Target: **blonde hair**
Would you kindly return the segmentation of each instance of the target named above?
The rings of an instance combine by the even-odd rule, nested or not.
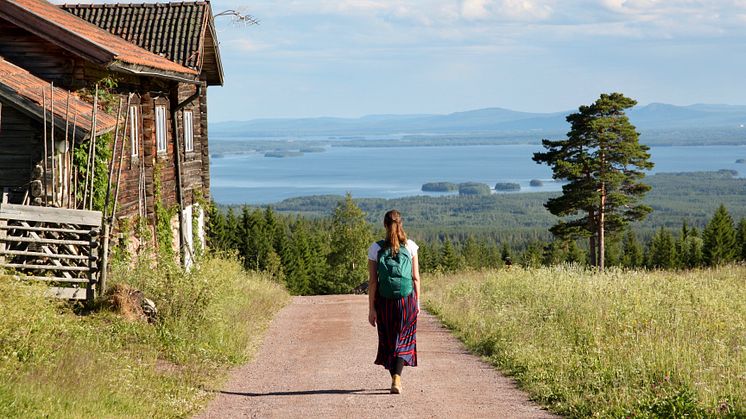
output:
[[[392,255],[397,255],[402,244],[406,245],[407,240],[407,236],[402,226],[402,221],[401,214],[396,210],[389,210],[384,217],[384,225],[386,229],[386,241],[388,246],[390,246]]]

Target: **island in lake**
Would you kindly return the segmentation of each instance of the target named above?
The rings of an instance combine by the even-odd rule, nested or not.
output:
[[[449,182],[431,182],[423,184],[421,190],[424,192],[453,192],[459,190],[459,185]]]
[[[521,190],[521,186],[517,183],[512,183],[507,182],[503,183],[497,183],[495,186],[495,190],[498,191],[519,191]]]
[[[737,164],[746,164],[746,159],[742,158],[735,160],[736,165]]]
[[[458,185],[459,195],[474,196],[478,196],[489,195],[492,193],[489,185],[483,183],[471,182],[466,182]]]
[[[279,151],[275,151],[265,152],[264,157],[278,158],[295,157],[299,157],[304,155],[304,153],[299,151],[288,151],[283,150]]]

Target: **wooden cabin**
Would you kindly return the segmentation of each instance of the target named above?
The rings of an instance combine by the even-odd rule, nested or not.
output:
[[[120,192],[117,203],[116,219],[142,217],[153,227],[156,223],[156,200],[165,208],[178,208],[178,221],[171,220],[184,264],[191,264],[195,238],[203,240],[204,214],[198,203],[209,199],[209,156],[207,132],[207,86],[222,85],[223,76],[210,6],[205,2],[146,5],[54,5],[44,0],[0,0],[0,56],[4,61],[57,88],[73,92],[85,91],[89,98],[96,84],[109,95],[109,117],[116,113],[118,98],[125,104],[120,120],[119,135],[124,137],[121,170]],[[0,116],[0,162],[9,155],[11,148],[21,148],[32,137],[39,137],[42,124],[23,126],[17,123],[6,125],[6,119],[19,119],[17,107],[3,106]],[[14,200],[31,184],[35,164],[32,157],[27,163],[14,162],[17,171],[0,170],[0,187],[14,188]],[[119,157],[114,158],[114,172],[119,172]],[[0,70],[0,82],[9,75]],[[98,107],[104,120],[103,105]]]

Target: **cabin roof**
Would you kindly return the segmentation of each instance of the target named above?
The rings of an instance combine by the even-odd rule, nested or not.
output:
[[[165,57],[183,66],[196,70],[204,75],[209,85],[223,85],[223,72],[212,11],[209,2],[196,1],[194,2],[148,3],[99,4],[66,4],[59,6],[64,10],[107,31],[154,53]]]
[[[157,55],[59,8],[45,0],[0,0],[0,17],[82,57],[97,64],[105,66],[112,70],[142,75],[157,76],[185,81],[194,81],[197,76],[197,71],[183,66],[164,57]]]
[[[44,112],[42,90],[46,91],[46,100],[49,101],[52,92],[49,83],[33,75],[27,71],[7,61],[0,57],[0,99],[27,114],[41,121],[44,117]],[[76,127],[76,136],[90,135],[92,122],[93,106],[67,90],[53,87],[53,109],[55,117],[55,123],[58,128],[65,129],[65,119],[67,114],[71,130],[74,122]],[[100,135],[114,129],[116,125],[116,118],[100,110],[96,117],[96,134]],[[69,115],[67,108],[68,94],[70,98]],[[47,103],[47,113],[49,108]]]

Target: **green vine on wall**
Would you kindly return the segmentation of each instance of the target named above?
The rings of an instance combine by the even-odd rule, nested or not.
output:
[[[113,140],[113,133],[110,132],[97,137],[96,142],[93,171],[93,205],[91,209],[101,211],[103,211],[108,183],[108,165],[112,155],[111,144]],[[77,202],[82,202],[85,195],[85,187],[86,175],[88,171],[89,149],[90,146],[88,142],[75,143],[73,151],[73,163],[74,167],[77,171]]]
[[[161,261],[165,260],[174,261],[176,257],[173,246],[173,235],[171,227],[171,219],[177,214],[178,208],[176,205],[168,207],[163,203],[162,193],[161,164],[159,161],[154,166],[154,191],[155,223],[155,233],[158,253]]]
[[[112,156],[113,131],[96,137],[96,146],[93,170],[93,204],[91,209],[101,211],[104,207],[108,182],[109,162]],[[85,186],[86,176],[88,172],[89,152],[90,144],[88,140],[84,142],[75,142],[72,152],[74,169],[77,173],[77,202],[82,202],[85,195]],[[99,80],[94,85],[99,85],[97,102],[99,109],[109,114],[116,113],[119,103],[120,97],[115,91],[118,86],[118,80],[109,76]],[[82,99],[92,104],[95,96],[95,87],[79,89],[76,93]]]

